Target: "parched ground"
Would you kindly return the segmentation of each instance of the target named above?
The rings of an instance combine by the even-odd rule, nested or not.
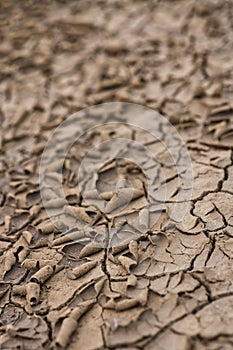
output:
[[[0,144],[0,274],[0,349],[27,349],[140,350],[205,350],[233,349],[233,209],[233,101],[233,2],[229,0],[181,0],[145,1],[141,0],[25,1],[12,2],[5,0],[0,4],[0,119],[1,123]],[[93,233],[66,229],[65,235],[51,222],[41,202],[39,182],[39,166],[42,152],[49,137],[56,127],[71,114],[88,106],[111,101],[133,102],[153,109],[166,116],[177,129],[187,145],[193,164],[193,194],[187,206],[182,228],[178,226],[167,232],[164,223],[169,213],[163,207],[161,218],[153,228],[119,248],[93,246]],[[121,227],[121,215],[112,216],[108,219],[84,204],[77,187],[75,172],[83,154],[97,142],[105,139],[113,130],[103,128],[83,136],[82,142],[71,150],[64,169],[64,183],[68,205],[65,210],[70,220],[75,218],[70,213],[75,207],[77,216],[88,223],[96,223],[103,232],[94,238],[98,242],[109,242],[109,225],[114,222],[115,227]],[[112,205],[111,191],[105,186],[116,183],[118,177],[130,179],[141,192],[127,211],[133,215],[145,204],[145,179],[136,165],[123,161],[119,163],[113,162],[99,172],[98,189]],[[173,167],[169,167],[166,151],[159,149],[158,156],[165,169],[166,181],[171,198],[176,198],[177,192],[176,176]],[[54,202],[54,189],[44,188],[44,192],[52,207],[63,206]],[[132,130],[125,128],[117,130],[119,136],[132,136]],[[135,132],[142,145],[148,142],[146,135]],[[131,238],[132,229],[125,233]]]

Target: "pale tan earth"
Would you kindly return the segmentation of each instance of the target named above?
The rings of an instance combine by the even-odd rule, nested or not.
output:
[[[6,0],[0,4],[0,119],[1,123],[0,184],[0,315],[0,349],[24,349],[143,350],[206,350],[233,349],[233,153],[233,0],[184,0],[144,1],[140,0],[26,1],[11,2]],[[81,230],[73,230],[81,237],[74,239],[52,224],[42,204],[39,183],[39,168],[41,156],[47,140],[56,127],[71,114],[94,104],[115,101],[133,102],[148,107],[166,116],[184,139],[191,156],[194,176],[192,197],[187,204],[187,211],[183,219],[183,229],[175,225],[172,230],[166,230],[165,223],[170,214],[163,207],[161,217],[150,231],[131,239],[132,230],[126,231],[128,243],[111,249],[109,226],[120,227],[124,218],[138,213],[145,204],[146,182],[145,177],[136,164],[123,160],[119,164],[114,161],[100,170],[97,187],[102,196],[110,201],[112,197],[111,186],[120,178],[129,179],[135,188],[141,191],[120,216],[111,214],[107,220],[94,209],[85,207],[77,189],[76,169],[82,159],[81,154],[114,130],[102,128],[84,135],[80,147],[73,146],[64,167],[64,185],[69,206],[65,207],[68,217],[72,207],[78,217],[89,223],[95,223],[102,231],[95,239],[97,246],[92,244],[91,232],[86,233],[84,246]],[[165,151],[159,149],[159,160],[163,163],[166,180],[171,198],[176,198],[177,187],[175,167],[169,167],[169,160]],[[132,129],[122,127],[117,130],[117,136],[132,135]],[[136,132],[135,136],[143,145],[148,141],[147,134]],[[53,188],[45,194],[53,200]]]

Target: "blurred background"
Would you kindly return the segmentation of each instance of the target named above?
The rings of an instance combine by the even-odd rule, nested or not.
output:
[[[206,142],[212,142],[215,129],[215,121],[208,117],[210,109],[230,103],[233,89],[232,72],[233,61],[232,56],[233,4],[232,0],[195,0],[133,1],[129,0],[91,1],[22,1],[18,2],[4,1],[0,3],[0,62],[1,66],[0,79],[1,124],[3,133],[0,138],[8,142],[7,159],[22,157],[17,152],[18,147],[23,147],[25,152],[48,137],[45,131],[53,128],[72,113],[88,106],[108,101],[127,101],[141,104],[156,110],[167,116],[174,125],[180,124],[179,129],[185,139],[191,142],[193,137],[205,137]],[[212,129],[204,128],[206,124],[211,124]],[[232,126],[230,122],[226,127],[231,130]],[[15,143],[15,136],[21,145]]]

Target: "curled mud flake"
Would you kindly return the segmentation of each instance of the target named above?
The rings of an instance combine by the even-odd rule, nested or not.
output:
[[[108,256],[108,261],[112,262],[114,264],[118,263],[117,262],[117,258],[110,252],[109,251],[107,258]]]
[[[5,255],[4,270],[5,271],[4,274],[5,274],[9,271],[10,271],[12,267],[17,261],[16,257],[13,251],[12,250],[8,250],[10,251],[7,251]]]
[[[137,297],[134,298],[138,301],[138,304],[144,307],[147,305],[148,295],[148,291],[149,290],[145,289],[143,290],[139,293],[138,293]]]
[[[138,261],[138,245],[137,241],[132,240],[131,242],[130,240],[129,246],[129,250],[131,254],[132,254],[136,261]]]
[[[10,205],[8,206],[16,209],[19,204],[17,199],[13,194],[9,193],[7,194],[6,195],[5,202],[5,206],[6,206]]]
[[[226,133],[229,129],[228,122],[224,120],[214,125],[209,125],[207,130],[210,132],[214,131],[213,139],[216,140],[220,139],[222,135]]]
[[[26,299],[30,306],[33,306],[37,304],[39,300],[40,294],[40,285],[37,283],[33,282],[29,282],[25,287],[26,291]]]
[[[80,231],[76,230],[73,232],[67,233],[53,240],[52,245],[53,246],[60,245],[69,242],[75,241],[86,236],[84,231]]]
[[[145,306],[147,302],[149,289],[148,291],[149,282],[148,279],[139,278],[137,281],[138,282],[134,285],[129,285],[127,282],[126,290],[126,294],[128,298],[131,298],[136,299],[139,301],[140,305]]]
[[[213,97],[217,97],[221,96],[223,86],[222,88],[222,86],[221,82],[214,82],[206,91],[207,96]]]
[[[33,205],[29,210],[29,211],[31,218],[33,218],[37,217],[37,216],[40,212],[41,210],[41,206],[39,205]]]
[[[100,196],[103,200],[110,201],[112,198],[114,194],[114,192],[102,192],[100,195]]]
[[[46,174],[46,175],[54,178],[62,175],[61,171],[62,171],[64,163],[64,160],[61,158],[57,157],[49,164],[48,169],[48,174]]]
[[[86,210],[87,209],[82,207],[68,206],[67,204],[64,208],[64,213],[68,214],[76,218],[77,218],[82,221],[86,222],[90,224],[91,222],[91,218],[87,215]]]
[[[57,199],[57,195],[55,191],[53,191],[55,190],[49,187],[43,187],[41,191],[41,194],[43,199],[48,201],[50,200]]]
[[[181,274],[178,282],[175,281],[174,284],[172,283],[175,276],[172,277],[170,281],[167,288],[168,288],[168,291],[176,293],[188,292],[192,291],[197,288],[198,285],[199,287],[199,282],[190,275],[189,274],[185,274],[184,276],[182,275]]]
[[[34,173],[35,169],[35,161],[31,162],[29,162],[29,163],[23,166],[23,167],[25,174],[30,175]]]
[[[42,268],[46,266],[49,266],[54,267],[56,265],[56,261],[47,259],[42,260],[30,259],[26,259],[22,262],[21,266],[22,266],[28,269],[28,270],[32,270],[38,267],[41,269]]]
[[[205,90],[203,86],[204,85],[198,84],[194,84],[192,88],[193,93],[193,97],[196,98],[201,98],[205,96]]]
[[[37,267],[38,261],[34,259],[25,259],[21,264],[21,266],[29,270],[32,270],[36,268]]]
[[[210,116],[214,116],[219,115],[223,116],[232,112],[233,108],[233,104],[227,103],[225,103],[220,106],[212,108],[210,115]]]
[[[71,311],[70,316],[72,318],[76,320],[76,321],[80,321],[79,320],[86,312],[90,310],[90,308],[94,305],[95,301],[96,300],[91,299],[91,300],[84,301],[83,303],[79,305]]]
[[[85,257],[88,256],[92,255],[102,250],[104,248],[101,245],[94,241],[93,241],[88,244],[84,246],[80,252],[79,257],[80,259]]]
[[[112,254],[115,255],[123,251],[128,247],[128,243],[124,244],[122,246],[122,244],[115,246],[111,247]]]
[[[26,200],[27,206],[31,208],[34,205],[38,204],[40,201],[41,200],[40,195],[40,191],[38,190],[33,190],[29,191],[26,195]]]
[[[107,281],[107,277],[105,276],[103,277],[102,277],[96,282],[94,287],[98,297],[99,293],[100,294],[104,286],[106,281]]]
[[[148,209],[146,208],[145,208],[139,211],[139,229],[143,232],[147,230],[148,230],[150,223],[150,213]]]
[[[42,284],[49,278],[53,275],[54,271],[53,267],[49,265],[47,265],[37,271],[35,274],[31,276],[30,281],[32,282],[36,282]]]
[[[139,300],[135,299],[125,299],[120,301],[115,304],[115,310],[118,311],[122,311],[130,309],[138,305],[139,304]]]
[[[30,248],[31,249],[39,248],[49,246],[50,244],[50,240],[47,239],[49,238],[41,237],[39,235],[34,237],[34,241],[31,243]]]
[[[58,189],[56,188],[51,188],[51,183],[57,184],[55,183],[61,183],[62,181],[62,175],[55,172],[53,172],[51,171],[46,174],[46,177],[50,183],[50,186],[49,186],[45,183],[42,188],[42,191],[44,188],[46,192],[48,188],[49,188],[55,192],[55,195],[57,193]],[[59,195],[61,194],[60,192]]]
[[[145,258],[145,259],[139,262],[138,265],[134,266],[132,266],[132,268],[131,273],[135,274],[137,276],[142,276],[146,274],[151,264],[151,258]]]
[[[17,195],[22,193],[26,191],[27,191],[28,187],[26,183],[16,182],[11,182],[11,185],[16,188],[15,193]]]
[[[65,226],[61,221],[57,221],[56,224],[55,224],[50,221],[45,221],[47,222],[42,222],[39,226],[38,224],[38,228],[42,233],[47,234],[49,234],[53,232],[56,233],[60,232],[61,230],[65,228]]]
[[[73,194],[68,194],[66,195],[66,199],[69,204],[69,205],[73,206],[71,205],[76,205],[80,203],[80,199],[78,195],[75,193]]]
[[[10,249],[11,245],[11,243],[9,239],[5,237],[7,236],[3,234],[0,234],[0,256],[9,249]]]
[[[26,211],[21,211],[21,212],[12,217],[10,221],[10,225],[9,229],[13,232],[14,232],[21,229],[22,228],[29,222],[30,218],[30,213]]]
[[[161,249],[165,250],[168,246],[171,240],[168,234],[161,232],[156,233],[158,234],[151,235],[148,237],[150,241],[152,244],[153,245],[157,247],[161,250]]]
[[[113,297],[109,297],[104,295],[101,295],[100,299],[99,297],[99,302],[102,308],[107,309],[109,309],[114,310],[115,308],[115,304],[114,299]]]
[[[26,289],[25,285],[16,285],[14,286],[13,286],[12,290],[12,294],[15,295],[25,296],[26,294]]]
[[[5,270],[4,275],[4,281],[9,282],[13,283],[11,284],[16,284],[21,282],[25,277],[27,273],[27,271],[25,268],[18,266],[17,262],[16,264],[13,265],[10,270],[6,272]]]
[[[24,231],[23,230],[22,235],[27,243],[29,245],[30,245],[33,235],[30,231]]]
[[[133,286],[133,287],[137,285],[137,277],[134,275],[132,274],[128,277],[127,282],[126,288],[132,286]]]
[[[106,213],[111,213],[125,205],[126,205],[133,200],[137,199],[143,196],[144,194],[144,192],[140,190],[128,188],[122,188],[118,193],[114,194],[114,195],[110,201],[107,204],[105,208]]]
[[[98,263],[97,261],[89,261],[85,263],[76,267],[71,271],[72,270],[67,270],[67,274],[69,278],[73,279],[77,279],[77,278],[81,277],[87,273],[99,264]]]
[[[93,29],[97,30],[97,23],[93,23],[93,17],[88,16],[82,17],[75,16],[73,16],[68,17],[64,20],[61,22],[65,25],[76,28],[83,28],[84,30]],[[82,30],[81,33],[83,34]],[[57,24],[59,23],[57,22],[56,22]]]
[[[9,232],[10,230],[10,225],[11,217],[8,215],[6,215],[4,219],[4,223],[6,232]]]
[[[57,265],[55,264],[57,264],[55,260],[47,259],[43,260],[38,260],[38,264],[39,268],[42,268],[46,266],[50,266],[53,267]]]
[[[66,204],[66,200],[62,198],[58,198],[56,199],[52,199],[48,201],[46,201],[45,206],[46,209],[51,209],[53,208],[58,209],[62,209]]]
[[[110,239],[110,245],[112,246],[112,250],[113,254],[117,254],[115,253],[120,252],[126,248],[127,248],[130,241],[133,240],[137,239],[141,234],[140,232],[135,229],[131,227],[127,224],[124,224],[122,227],[118,228],[117,229]]]
[[[17,114],[15,116],[14,120],[12,121],[12,125],[15,127],[17,127],[23,122],[27,119],[29,112],[29,110],[25,110],[23,106],[21,106],[17,112]]]
[[[21,263],[22,263],[29,253],[29,250],[28,249],[24,247],[19,247],[23,249],[19,249],[21,250],[17,253],[18,262]]]
[[[72,310],[69,315],[69,316],[64,319],[55,341],[55,344],[63,348],[66,348],[71,339],[72,334],[77,330],[78,324],[78,322],[83,315],[90,310],[90,309],[95,302],[95,300],[88,300]]]
[[[130,258],[126,256],[122,256],[124,255],[118,257],[118,260],[128,273],[131,273],[132,268],[138,265],[137,264],[134,260],[133,260]]]
[[[63,252],[67,258],[75,259],[78,260],[80,256],[80,253],[83,248],[87,242],[88,241],[83,240],[75,243],[69,243],[63,246],[63,248],[61,250],[62,254]]]
[[[71,335],[72,335],[77,328],[77,322],[75,319],[68,317],[66,318],[65,318],[63,322],[60,330],[57,336],[55,343],[56,345],[61,347],[64,348],[66,347],[70,340]]]
[[[10,288],[10,284],[2,282],[0,282],[0,300]]]

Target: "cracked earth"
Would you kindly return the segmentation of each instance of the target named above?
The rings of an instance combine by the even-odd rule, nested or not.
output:
[[[0,275],[0,349],[137,350],[206,350],[233,349],[233,271],[232,267],[233,251],[233,105],[232,101],[233,83],[233,2],[209,0],[119,1],[44,1],[13,2],[5,1],[0,4],[0,60],[1,64],[0,81]],[[191,157],[193,170],[192,196],[186,204],[187,210],[180,225],[167,229],[171,201],[175,201],[179,192],[176,169],[165,149],[150,139],[146,133],[126,126],[119,128],[97,128],[86,133],[70,149],[63,168],[63,182],[67,205],[57,198],[56,188],[41,187],[48,206],[57,216],[62,207],[62,213],[56,226],[50,219],[40,199],[39,168],[42,153],[47,141],[57,126],[71,114],[91,105],[114,101],[131,102],[145,106],[162,114],[174,125],[184,141]],[[138,166],[124,157],[106,164],[99,170],[96,184],[99,195],[109,203],[106,215],[96,209],[95,196],[90,192],[88,203],[83,199],[78,187],[77,170],[84,154],[95,145],[108,139],[110,135],[137,140],[154,152],[162,165],[165,178],[157,187],[158,199],[163,186],[168,188],[168,197],[153,214],[159,216],[152,228],[136,236],[137,227],[132,227],[132,218],[138,214],[141,228],[148,219],[145,209],[147,188],[145,176]],[[112,190],[119,181],[130,181],[133,188],[132,200],[126,206]],[[51,164],[50,180],[56,182],[56,171],[59,166],[56,162]],[[97,232],[85,229],[84,224],[96,224]],[[74,228],[75,219],[83,224]],[[115,228],[116,234],[110,235],[110,228]]]

